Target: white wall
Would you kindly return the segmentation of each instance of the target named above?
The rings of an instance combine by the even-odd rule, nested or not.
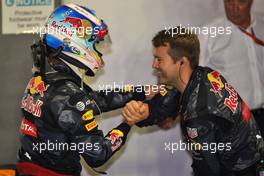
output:
[[[106,65],[103,71],[96,78],[91,80],[93,88],[97,89],[101,84],[113,84],[114,81],[118,83],[125,83],[140,84],[155,83],[155,78],[152,74],[151,64],[152,60],[152,52],[151,39],[157,32],[167,26],[176,26],[180,24],[188,24],[200,26],[219,16],[224,15],[222,0],[135,0],[131,1],[125,0],[84,0],[74,1],[64,0],[64,2],[77,2],[95,10],[99,16],[103,18],[110,28],[110,34],[113,42],[112,49],[112,54],[104,57]],[[172,154],[164,150],[164,142],[179,142],[181,135],[178,123],[176,127],[168,131],[162,131],[155,127],[140,129],[135,126],[130,134],[125,148],[124,148],[101,169],[107,169],[108,175],[121,176],[169,176],[173,175],[182,176],[191,176],[191,159],[185,151],[178,151]],[[121,116],[116,111],[103,116],[105,120],[99,120],[100,126],[105,133],[121,121]],[[260,11],[264,8],[264,4],[263,0],[256,0],[254,10]]]

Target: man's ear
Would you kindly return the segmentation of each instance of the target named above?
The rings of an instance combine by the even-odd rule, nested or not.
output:
[[[181,59],[180,64],[181,65],[183,65],[184,62],[183,59]]]
[[[185,56],[183,56],[180,61],[180,65],[184,65],[182,64],[189,62],[188,58]]]

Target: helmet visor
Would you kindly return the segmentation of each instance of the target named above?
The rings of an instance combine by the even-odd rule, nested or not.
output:
[[[94,42],[94,46],[93,46],[95,51],[101,56],[106,55],[111,53],[111,46],[112,42],[111,38],[109,34],[108,34],[102,39],[98,40]]]

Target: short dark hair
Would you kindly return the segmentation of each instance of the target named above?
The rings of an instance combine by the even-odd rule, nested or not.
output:
[[[152,43],[154,47],[167,46],[168,44],[170,48],[168,52],[168,53],[172,58],[175,62],[179,60],[179,58],[184,57],[184,56],[188,58],[190,62],[191,68],[193,69],[197,67],[199,62],[200,48],[200,44],[197,35],[180,26],[178,26],[174,28],[171,28],[171,30],[163,30],[157,33],[154,38],[153,37]]]

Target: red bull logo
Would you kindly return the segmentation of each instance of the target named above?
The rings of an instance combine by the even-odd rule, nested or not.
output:
[[[79,18],[75,18],[66,16],[64,20],[60,21],[63,22],[72,24],[71,25],[71,27],[73,27],[77,29],[78,31],[80,27],[83,27],[83,23],[81,19]]]
[[[43,102],[41,100],[37,100],[34,104],[34,98],[31,96],[27,96],[23,98],[21,104],[21,108],[37,117],[41,117],[42,112],[41,110],[41,106],[42,108]]]
[[[230,85],[226,83],[226,90],[228,91],[229,95],[229,97],[227,98],[225,98],[224,104],[234,113],[236,111],[238,104],[238,95],[234,88]]]
[[[45,86],[44,82],[42,80],[41,76],[36,76],[38,77],[33,77],[29,82],[27,88],[28,89],[29,89],[31,95],[33,95],[37,93],[38,93],[42,96],[40,97],[44,97],[44,93],[47,89],[48,86]]]
[[[87,20],[82,19],[73,17],[65,16],[65,19],[59,22],[68,23],[70,24],[70,29],[71,27],[74,34],[75,32],[77,36],[82,39],[86,39],[90,38],[93,33],[95,30],[94,28],[93,30],[92,24]]]
[[[108,33],[108,29],[106,28],[102,28],[104,29],[98,30],[97,35],[98,38],[103,39]]]
[[[119,138],[124,136],[123,132],[119,130],[112,130],[110,134],[110,137],[109,137],[111,141],[112,145],[113,144],[115,143],[118,138],[119,140]]]
[[[113,152],[119,148],[120,148],[120,147],[122,144],[122,138],[120,138],[124,136],[124,133],[122,131],[115,129],[113,130],[112,130],[107,138],[107,139],[111,141],[112,145],[111,149]]]
[[[224,87],[224,85],[220,77],[221,76],[219,72],[215,71],[212,72],[207,75],[208,79],[210,82],[212,86],[212,91],[216,94],[217,94],[222,97],[222,96],[221,92]]]

